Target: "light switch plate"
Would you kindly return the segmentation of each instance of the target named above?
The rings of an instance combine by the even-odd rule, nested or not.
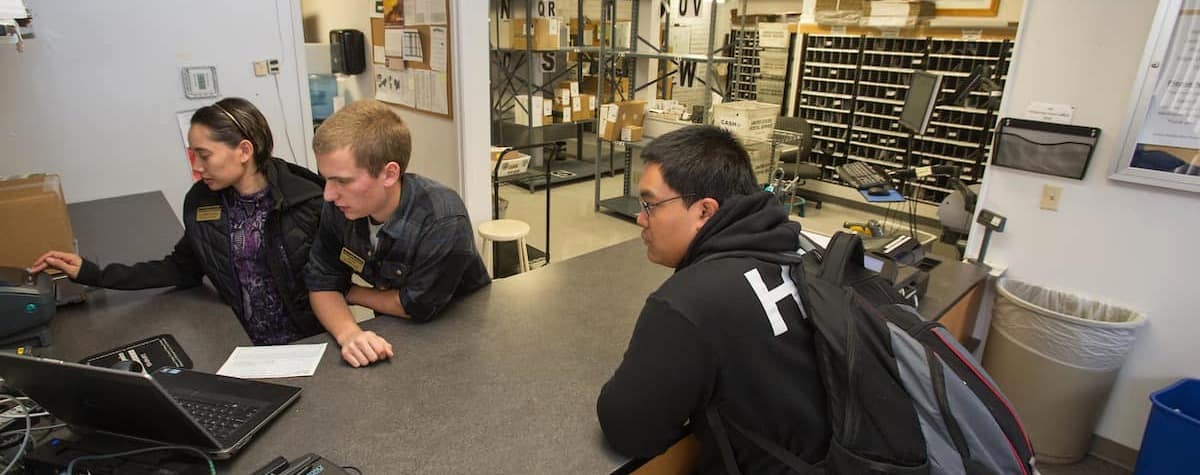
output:
[[[1046,184],[1044,187],[1040,204],[1040,208],[1046,210],[1057,211],[1062,197],[1062,187],[1055,186]]]

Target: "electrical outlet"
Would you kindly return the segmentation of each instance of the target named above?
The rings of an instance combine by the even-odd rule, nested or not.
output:
[[[1063,188],[1051,185],[1044,185],[1040,206],[1042,209],[1054,211],[1058,210],[1062,195]]]
[[[253,63],[254,69],[254,73],[256,77],[262,77],[268,75],[268,65],[266,60],[261,61],[256,61]]]
[[[273,75],[278,75],[280,72],[279,61],[276,59],[268,59],[267,62],[268,68],[268,72]]]

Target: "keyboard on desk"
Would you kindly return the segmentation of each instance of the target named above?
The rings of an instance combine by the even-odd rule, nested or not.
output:
[[[886,177],[867,164],[862,162],[850,162],[837,167],[836,170],[840,179],[849,185],[857,189],[866,189],[877,186],[881,186],[885,187],[891,185],[891,180]]]
[[[176,398],[177,402],[199,423],[207,430],[219,439],[227,437],[235,433],[250,420],[259,409],[255,406],[230,402],[208,401]]]

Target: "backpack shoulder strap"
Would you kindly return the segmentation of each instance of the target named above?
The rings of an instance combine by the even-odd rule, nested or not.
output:
[[[741,475],[740,470],[736,465],[727,433],[724,425],[725,421],[737,432],[749,440],[754,444],[797,473],[802,474],[811,473],[816,467],[781,446],[754,432],[744,428],[732,420],[722,418],[716,407],[709,407],[706,412],[709,423],[718,442],[718,447],[727,470],[730,475]]]
[[[841,232],[837,232],[831,239],[822,256],[820,272],[815,277],[840,287],[858,275],[863,268],[864,256],[864,251],[861,238],[857,234]]]

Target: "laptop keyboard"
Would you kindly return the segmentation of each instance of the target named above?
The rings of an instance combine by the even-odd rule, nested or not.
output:
[[[233,434],[249,421],[258,410],[257,407],[245,404],[183,399],[177,399],[181,406],[191,414],[206,430],[219,439],[226,438]]]

